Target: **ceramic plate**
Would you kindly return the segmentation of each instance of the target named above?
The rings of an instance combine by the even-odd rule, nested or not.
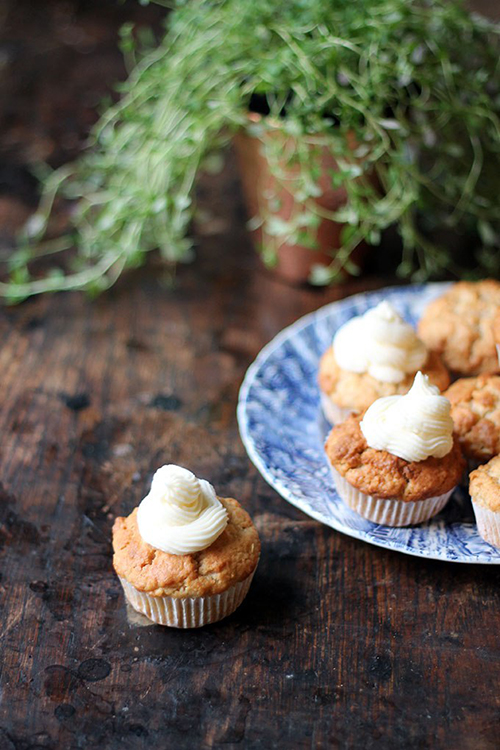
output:
[[[384,299],[389,299],[406,320],[415,324],[429,301],[443,292],[447,284],[428,284],[418,286],[394,287],[354,296],[327,306],[299,320],[276,336],[260,353],[248,370],[240,392],[238,408],[238,419],[241,436],[250,458],[267,481],[288,501],[312,517],[348,535],[379,546],[417,556],[466,563],[500,564],[500,552],[482,540],[477,532],[469,496],[464,489],[457,489],[443,512],[423,525],[406,528],[394,528],[378,525],[365,520],[345,506],[337,495],[323,449],[329,426],[321,414],[316,376],[321,355],[331,343],[335,331],[350,318],[364,312]]]

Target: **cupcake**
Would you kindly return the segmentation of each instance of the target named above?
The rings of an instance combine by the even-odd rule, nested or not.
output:
[[[259,559],[260,543],[258,534],[248,514],[234,498],[218,498],[212,485],[183,468],[173,465],[164,465],[155,473],[149,493],[129,516],[116,518],[113,528],[113,565],[122,585],[126,598],[133,608],[158,624],[181,628],[194,628],[218,621],[232,613],[242,602],[248,591]]]
[[[492,328],[493,336],[496,348],[499,366],[500,369],[500,307],[498,307],[494,316],[493,321]]]
[[[464,462],[459,444],[453,437],[453,422],[450,415],[450,404],[429,381],[428,377],[419,372],[408,394],[385,397],[374,402],[363,415],[352,415],[344,422],[333,428],[327,440],[325,448],[339,496],[352,509],[370,521],[391,526],[405,526],[423,522],[442,510],[462,475]]]
[[[490,375],[481,375],[477,377],[458,379],[444,394],[451,404],[451,414],[454,424],[454,430],[464,454],[469,460],[471,469],[476,467],[479,463],[484,463],[500,453],[500,376]]]
[[[470,483],[469,488],[479,533],[488,543],[500,548],[500,456],[496,456],[492,460],[470,473]]]
[[[431,382],[443,391],[449,384],[449,376],[438,355],[428,352],[424,344],[420,341],[411,325],[405,322],[389,302],[384,301],[361,316],[351,319],[336,332],[332,345],[321,358],[319,373],[319,382],[323,412],[330,423],[335,424],[354,412],[359,414],[379,398],[408,393],[418,369],[427,374]]]
[[[460,282],[454,285],[443,295],[429,304],[418,326],[418,334],[430,350],[440,354],[447,368],[457,375],[473,375],[500,372],[499,360],[497,354],[494,329],[494,321],[500,307],[500,282],[489,279],[479,282]]]

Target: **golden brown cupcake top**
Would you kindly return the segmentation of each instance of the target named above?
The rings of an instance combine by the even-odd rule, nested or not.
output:
[[[347,420],[332,429],[325,446],[327,457],[334,468],[354,487],[365,494],[384,499],[396,499],[408,502],[423,500],[443,494],[455,487],[461,477],[464,466],[464,460],[458,442],[454,441],[451,451],[442,458],[431,458],[418,462],[409,462],[387,452],[370,448],[360,428],[361,415],[351,415]]]
[[[486,461],[500,453],[500,376],[490,375],[482,375],[477,377],[458,379],[444,394],[452,404],[451,414],[454,422],[454,431],[466,456],[478,460]]]
[[[487,509],[496,512],[500,512],[500,456],[496,456],[487,463],[470,473],[470,483],[469,488],[471,496],[474,502]]]
[[[357,373],[344,370],[336,363],[333,347],[329,347],[321,358],[318,379],[321,390],[330,397],[333,402],[343,408],[347,408],[357,412],[363,411],[379,398],[387,396],[406,394],[410,389],[414,381],[415,373],[409,374],[399,383],[382,382],[367,373]],[[438,354],[430,352],[422,369],[423,373],[429,376],[431,384],[436,385],[441,391],[446,389],[450,382],[449,375]]]
[[[232,498],[218,498],[228,512],[228,525],[211,546],[202,551],[186,555],[171,555],[153,547],[142,539],[137,524],[137,508],[127,517],[117,517],[113,527],[113,563],[116,573],[139,590],[154,596],[168,595],[176,597],[205,596],[221,593],[249,576],[256,567],[260,553],[260,542],[258,534],[247,512]]]
[[[493,321],[500,307],[500,282],[489,279],[479,282],[460,282],[454,285],[443,295],[429,304],[418,326],[419,336],[429,348],[440,353],[447,368],[456,374],[469,375],[500,371],[493,332]]]
[[[497,346],[500,346],[500,307],[498,307],[496,312],[493,318],[492,328],[493,336],[494,341]]]

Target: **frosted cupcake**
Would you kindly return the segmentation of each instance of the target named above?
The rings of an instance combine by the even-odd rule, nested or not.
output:
[[[453,422],[450,415],[450,404],[429,381],[428,377],[419,372],[408,394],[385,397],[374,402],[362,416],[353,414],[343,423],[333,428],[327,440],[325,448],[339,495],[348,506],[365,518],[379,524],[394,526],[405,526],[423,522],[442,510],[461,477],[464,462],[459,445],[453,438]]]
[[[470,493],[479,533],[489,543],[500,548],[500,456],[497,456],[486,464],[481,466],[470,474]]]
[[[158,624],[181,628],[201,627],[230,615],[242,602],[248,591],[259,559],[260,545],[258,534],[249,516],[235,499],[217,497],[213,486],[182,467],[166,464],[155,473],[150,491],[137,508],[126,518],[117,518],[113,527],[113,564],[127,599],[133,608]]]
[[[405,322],[389,302],[384,301],[361,316],[351,319],[336,332],[332,345],[321,358],[319,373],[319,382],[323,412],[328,420],[335,425],[350,414],[362,412],[379,398],[407,393],[413,382],[416,372],[420,370],[428,376],[431,383],[443,390],[449,386],[449,375],[438,354],[428,352],[424,344],[418,338],[412,326]]]

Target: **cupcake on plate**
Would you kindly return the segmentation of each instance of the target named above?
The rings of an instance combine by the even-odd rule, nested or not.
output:
[[[113,565],[123,587],[126,598],[133,608],[158,624],[181,628],[194,628],[218,621],[229,615],[241,604],[249,589],[259,559],[260,543],[258,534],[248,514],[234,498],[218,498],[212,485],[178,465],[164,465],[155,473],[149,493],[129,516],[116,518],[113,528]]]
[[[458,442],[453,437],[453,422],[450,415],[450,404],[430,382],[428,377],[419,372],[408,394],[385,397],[374,402],[363,415],[352,415],[344,422],[333,428],[327,440],[325,448],[339,496],[352,509],[370,521],[391,526],[405,526],[423,522],[442,510],[462,475],[464,461]]]
[[[448,291],[428,305],[418,325],[418,334],[430,350],[440,354],[447,368],[457,375],[473,375],[500,372],[495,339],[494,322],[500,306],[500,282],[491,279],[478,282],[460,282],[452,285]]]
[[[470,469],[475,468],[479,464],[484,463],[500,453],[500,376],[490,375],[481,375],[477,377],[458,379],[444,394],[451,404],[451,415],[454,422],[454,430],[464,454],[469,461]]]
[[[320,362],[319,379],[322,407],[326,418],[334,425],[352,413],[361,413],[380,397],[406,394],[413,383],[416,372],[420,370],[428,376],[430,381],[441,390],[447,389],[450,381],[448,373],[437,354],[428,352],[424,344],[418,338],[412,326],[405,322],[389,302],[384,301],[362,315],[351,319],[336,332],[332,345],[324,354]]]
[[[483,539],[494,546],[500,548],[500,456],[496,456],[486,464],[482,465],[470,474],[470,483],[469,488],[473,507],[479,532]]]

